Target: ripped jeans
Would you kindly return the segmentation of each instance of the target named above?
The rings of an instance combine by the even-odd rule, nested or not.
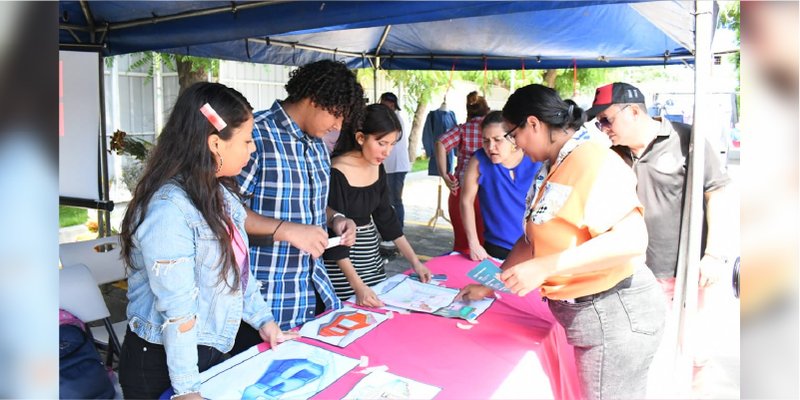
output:
[[[583,399],[645,399],[649,368],[660,343],[665,323],[666,309],[661,288],[650,270],[644,266],[637,268],[634,274],[610,290],[580,299],[575,304],[559,300],[548,300],[549,307],[554,317],[564,328],[568,343],[574,347],[577,370],[583,393]]]
[[[167,359],[164,346],[147,342],[134,333],[128,327],[121,351],[119,369],[119,379],[124,398],[129,399],[158,399],[171,385],[167,364]],[[210,346],[197,345],[199,371],[202,372],[225,360],[224,354]]]

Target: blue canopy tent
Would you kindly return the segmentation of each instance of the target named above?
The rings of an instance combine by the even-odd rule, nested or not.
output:
[[[97,48],[106,56],[148,50],[232,60],[285,65],[299,65],[325,58],[334,58],[345,62],[352,68],[481,70],[485,69],[544,69],[577,66],[581,68],[674,64],[693,61],[694,3],[673,1],[614,0],[610,1],[394,2],[227,2],[61,2],[60,42],[63,48]]]
[[[703,164],[704,133],[710,130],[708,91],[705,87],[712,63],[711,45],[717,4],[706,1],[652,1],[630,0],[587,1],[454,1],[423,2],[377,1],[275,1],[241,2],[89,1],[63,1],[59,3],[60,49],[95,51],[104,56],[151,50],[240,61],[296,66],[325,58],[345,61],[350,68],[460,70],[577,68],[658,65],[681,63],[695,63],[695,117],[692,148],[679,263],[673,311],[680,317],[679,330],[685,333],[696,303],[702,212],[702,168],[690,167]],[[680,343],[684,357],[676,365],[684,385],[691,381],[691,342],[682,342],[678,333],[671,334],[672,341]],[[105,154],[105,140],[101,140],[101,154]]]

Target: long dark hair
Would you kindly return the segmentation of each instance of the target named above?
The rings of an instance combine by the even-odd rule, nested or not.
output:
[[[376,139],[380,139],[393,132],[398,131],[398,142],[402,137],[402,127],[396,113],[383,104],[371,104],[365,108],[361,114],[359,119],[343,126],[341,133],[335,144],[331,157],[333,158],[353,150],[361,150],[361,145],[359,145],[355,137],[356,132],[361,132],[365,135],[371,135],[376,137]]]
[[[223,193],[220,187],[220,182],[233,193],[238,195],[238,184],[233,177],[216,178],[215,174],[218,167],[214,156],[208,147],[208,136],[215,134],[225,141],[231,138],[233,129],[238,127],[252,117],[252,108],[244,96],[237,91],[217,83],[199,82],[189,87],[179,96],[148,160],[141,179],[137,185],[124,217],[120,233],[122,257],[129,268],[134,268],[132,261],[133,237],[147,214],[149,202],[157,190],[170,181],[178,185],[185,191],[193,205],[198,209],[216,236],[222,251],[219,279],[230,287],[232,291],[238,290],[240,274],[231,245],[229,229],[235,229],[225,209]],[[227,124],[221,131],[217,130],[199,110],[207,102]],[[226,278],[232,271],[235,278],[231,286]]]
[[[516,90],[508,99],[503,109],[503,118],[516,125],[522,125],[529,115],[533,115],[552,129],[565,130],[570,129],[577,130],[581,128],[585,122],[587,117],[585,112],[573,100],[562,100],[554,89],[538,84],[531,84]]]

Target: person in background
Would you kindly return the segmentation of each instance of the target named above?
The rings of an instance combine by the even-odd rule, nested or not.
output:
[[[389,194],[391,204],[394,208],[400,223],[402,229],[404,226],[404,220],[405,212],[402,198],[405,179],[406,175],[411,169],[411,164],[409,158],[409,137],[407,128],[404,119],[402,118],[401,111],[396,95],[391,92],[381,94],[380,103],[388,107],[396,114],[401,126],[400,137],[387,158],[383,163],[387,174]],[[385,241],[380,244],[384,247],[393,248],[394,244],[390,241]]]
[[[627,83],[618,82],[599,87],[588,116],[597,120],[596,126],[609,137],[613,144],[612,148],[633,170],[637,178],[637,194],[646,211],[645,217],[649,238],[646,263],[661,284],[670,306],[675,292],[675,277],[677,272],[683,207],[687,185],[691,126],[658,117],[653,118],[648,115],[644,96],[638,88]],[[731,182],[710,142],[706,139],[704,149],[704,180],[703,185],[705,221],[701,251],[700,272],[698,292],[698,321],[713,321],[705,306],[707,295],[723,275],[730,276],[732,255],[730,247],[732,230],[728,223],[731,217],[730,199],[724,188]],[[695,347],[699,352],[694,355],[695,368],[707,365],[708,357],[702,350],[708,347],[715,331],[712,323],[700,323],[691,336],[704,344]]]
[[[352,245],[355,239],[355,224],[337,210],[327,208],[330,170],[329,154],[321,138],[331,132],[339,130],[344,122],[357,117],[363,108],[363,90],[355,76],[343,63],[325,60],[304,65],[291,72],[286,86],[287,98],[274,103],[270,109],[255,113],[253,134],[256,150],[238,177],[241,187],[240,192],[249,198],[248,203],[256,213],[283,221],[273,232],[276,236],[288,230],[311,243],[306,246],[280,241],[251,247],[251,271],[262,284],[261,291],[271,308],[277,322],[284,329],[290,329],[316,317],[320,312],[341,307],[320,256],[327,245],[328,236],[326,228],[331,229],[347,245]],[[237,352],[247,348],[260,341],[255,332],[244,325],[237,338]]]
[[[439,173],[450,191],[450,195],[448,199],[448,209],[454,232],[454,241],[453,250],[467,255],[470,250],[462,220],[459,203],[460,194],[459,190],[468,163],[474,152],[481,148],[482,138],[480,130],[480,125],[483,118],[490,110],[484,97],[473,91],[467,95],[467,108],[468,120],[443,134],[436,142],[436,154]],[[447,152],[457,147],[457,164],[454,178],[448,173],[446,161]],[[478,201],[474,206],[476,218],[476,224],[479,241],[483,245],[483,222],[480,216]]]
[[[533,160],[544,163],[531,190],[525,220],[524,236],[519,239],[502,265],[500,278],[512,293],[523,296],[538,288],[558,323],[564,327],[568,343],[574,347],[577,370],[584,397],[591,399],[645,398],[649,368],[660,342],[664,327],[666,306],[658,283],[644,261],[647,245],[647,232],[641,204],[636,194],[636,179],[630,168],[608,147],[588,138],[589,133],[583,126],[587,116],[574,102],[562,100],[552,88],[533,84],[519,89],[510,96],[503,110],[505,136],[519,147]],[[460,295],[465,299],[479,299],[493,293],[484,286],[472,284],[462,289]]]
[[[224,354],[231,350],[241,320],[257,331],[259,338],[273,345],[297,335],[281,331],[259,291],[257,282],[249,272],[248,239],[245,228],[248,215],[237,194],[236,177],[255,149],[252,136],[253,117],[250,105],[240,93],[221,84],[202,82],[190,86],[179,96],[155,147],[123,219],[121,233],[122,257],[129,270],[127,315],[129,322],[120,357],[119,374],[121,387],[126,398],[159,398],[170,386],[179,399],[201,399],[199,373],[224,360]],[[274,221],[258,221],[276,226]]]
[[[522,236],[522,226],[519,222],[525,213],[525,197],[542,163],[530,161],[518,147],[505,137],[505,132],[502,128],[503,117],[501,111],[492,111],[482,120],[481,127],[483,139],[483,148],[476,151],[466,167],[461,191],[460,208],[472,260],[482,260],[490,256],[500,260],[505,259],[516,241]],[[485,243],[481,245],[476,228],[474,207],[476,195],[480,199],[479,203],[481,216],[484,222],[484,233]]]
[[[333,247],[324,253],[326,267],[339,299],[346,299],[355,294],[358,306],[378,307],[384,305],[369,286],[385,281],[386,277],[379,251],[379,236],[394,242],[400,252],[420,276],[422,282],[430,281],[430,271],[420,261],[404,235],[401,226],[389,199],[388,178],[383,164],[402,134],[401,125],[394,111],[381,104],[374,104],[366,107],[362,120],[351,126],[346,126],[337,143],[333,154],[331,176],[331,187],[328,203],[329,207],[339,210],[357,223],[355,245]]]

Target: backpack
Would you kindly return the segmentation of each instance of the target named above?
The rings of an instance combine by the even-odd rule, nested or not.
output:
[[[115,388],[96,348],[90,331],[82,321],[67,311],[59,309],[59,343],[60,357],[59,368],[60,372],[59,387],[59,397],[63,399],[113,399],[115,395]]]

